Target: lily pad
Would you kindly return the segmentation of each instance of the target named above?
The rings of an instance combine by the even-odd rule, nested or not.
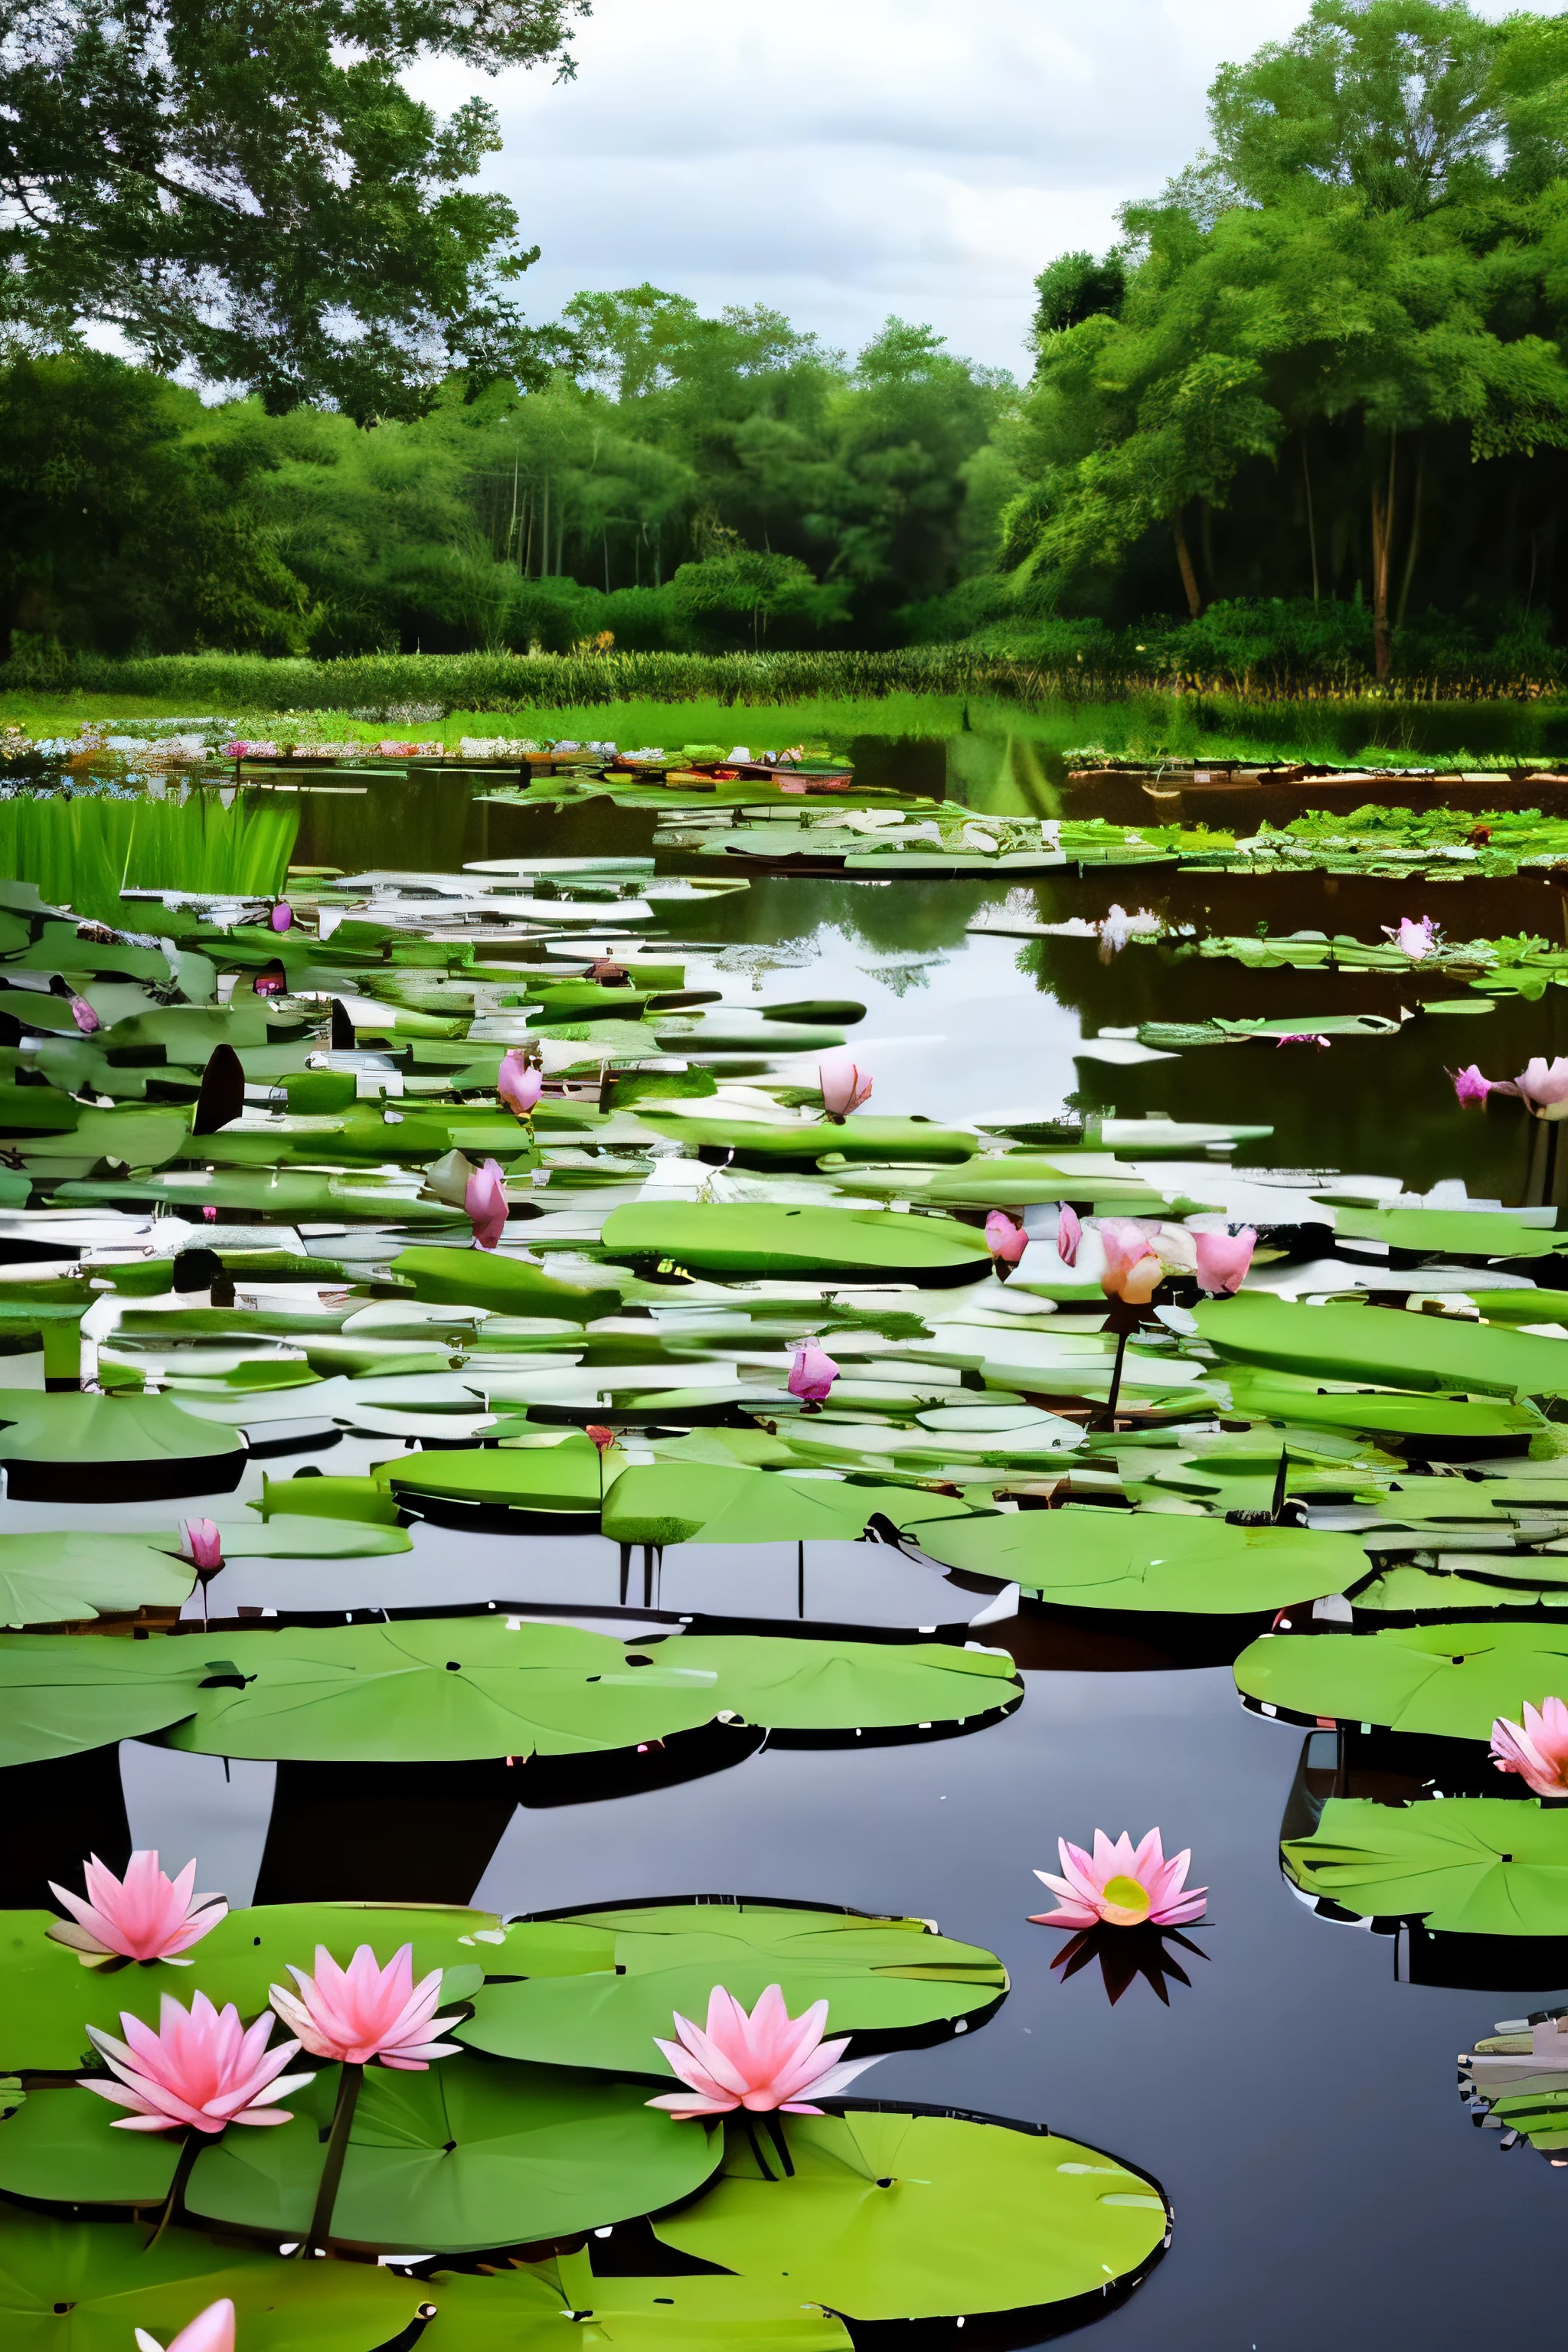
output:
[[[655,2221],[656,2235],[681,2252],[758,2280],[777,2280],[856,2321],[909,2320],[1036,2308],[1098,2293],[1141,2272],[1166,2242],[1170,2216],[1158,2185],[1092,2148],[1051,2134],[953,2116],[857,2109],[843,2116],[789,2119],[783,2124],[795,2168],[794,2179],[764,2180],[743,2129],[731,2129],[720,2178],[694,2206]]]
[[[134,1392],[114,1397],[71,1391],[52,1393],[0,1390],[0,1462],[5,1465],[9,1494],[14,1499],[103,1503],[232,1491],[243,1473],[246,1453],[237,1433],[190,1416],[164,1399]]]
[[[1224,1360],[1336,1381],[1365,1381],[1410,1390],[1477,1391],[1507,1396],[1553,1398],[1568,1394],[1568,1353],[1553,1339],[1467,1321],[1351,1305],[1306,1306],[1245,1290],[1231,1298],[1200,1305],[1195,1310],[1200,1334]]]
[[[884,1515],[900,1523],[944,1499],[946,1512],[966,1507],[946,1499],[911,1494],[910,1490],[696,1462],[633,1465],[620,1471],[606,1493],[603,1511],[603,1533],[623,1543],[668,1545],[694,1540],[709,1544],[750,1544],[824,1538],[859,1538],[870,1519]]]
[[[962,1570],[1015,1581],[1053,1601],[1093,1608],[1219,1614],[1278,1609],[1285,1604],[1341,1591],[1366,1572],[1366,1555],[1355,1538],[1283,1527],[1241,1528],[1218,1520],[1152,1513],[1070,1508],[1001,1515],[907,1529],[928,1557]]]
[[[126,2221],[84,2221],[0,2206],[0,2336],[10,2352],[127,2352],[139,2327],[168,2341],[202,2309],[224,2296],[235,2303],[245,2352],[364,2352],[391,2339],[410,2321],[425,2290],[373,2264],[289,2262],[268,2251],[218,2242],[192,2230],[169,2229],[152,2245],[146,2229]]]
[[[599,1454],[590,1439],[574,1431],[556,1443],[516,1447],[446,1448],[393,1459],[377,1474],[398,1496],[432,1496],[481,1506],[574,1514],[597,1514],[600,1506],[601,1480]]]
[[[409,1283],[416,1297],[435,1303],[477,1305],[502,1314],[557,1318],[580,1324],[616,1311],[621,1298],[617,1286],[574,1284],[548,1274],[531,1262],[485,1252],[423,1247],[405,1249],[392,1259],[391,1273]]]
[[[706,1114],[688,1114],[643,1112],[647,1125],[681,1140],[690,1150],[708,1149],[733,1152],[741,1161],[784,1165],[812,1164],[826,1155],[889,1162],[953,1163],[972,1159],[978,1142],[974,1133],[922,1120],[858,1114],[842,1122],[811,1120],[768,1122]],[[765,1029],[756,1040],[761,1050],[779,1050]]]
[[[560,2256],[549,2265],[522,2265],[487,2276],[438,2271],[429,2280],[429,2294],[458,2352],[550,2352],[595,2339],[622,2352],[850,2352],[851,2338],[840,2320],[801,2300],[788,2282],[761,2281],[713,2273],[595,2277],[586,2252]]]
[[[1343,1237],[1380,1242],[1399,1252],[1429,1254],[1453,1259],[1531,1258],[1568,1251],[1568,1233],[1525,1223],[1507,1213],[1424,1209],[1372,1210],[1337,1205],[1334,1221],[1337,1233]]]
[[[1285,1841],[1280,1851],[1286,1873],[1301,1890],[1363,1917],[1421,1919],[1430,1930],[1495,1936],[1568,1936],[1568,1812],[1529,1798],[1451,1798],[1391,1806],[1363,1800],[1330,1798],[1311,1836]]]
[[[715,1275],[872,1276],[919,1282],[953,1282],[979,1276],[990,1263],[982,1234],[953,1220],[893,1213],[759,1203],[637,1202],[613,1211],[603,1227],[601,1244],[607,1256],[636,1262],[650,1259]]]
[[[475,1997],[475,2016],[456,2033],[467,2044],[499,2055],[626,2072],[668,2073],[653,2037],[668,2036],[673,2011],[701,2020],[713,1985],[722,1984],[750,2009],[769,1984],[779,1983],[793,2015],[818,1999],[827,1999],[832,2033],[920,2034],[988,2010],[1007,1991],[1007,1971],[994,1955],[935,1934],[925,1922],[751,1901],[633,1906],[513,1924],[487,1962],[497,1978],[520,1974],[521,1981],[488,1983]],[[580,1935],[581,1970],[559,1974],[562,1948],[557,1928]],[[545,1968],[535,1973],[534,1946]]]
[[[1236,1680],[1243,1694],[1269,1708],[1308,1717],[1383,1726],[1401,1730],[1484,1741],[1498,1717],[1520,1722],[1525,1700],[1538,1706],[1547,1695],[1568,1696],[1568,1625],[1447,1622],[1436,1625],[1381,1629],[1366,1634],[1265,1635],[1244,1651],[1235,1664]]]
[[[1003,1652],[932,1643],[876,1643],[684,1634],[641,1651],[687,1673],[712,1671],[722,1706],[774,1732],[827,1732],[960,1727],[1021,1702],[1022,1685],[1010,1657]]]
[[[195,1710],[197,1683],[208,1669],[203,1659],[210,1645],[156,1639],[134,1642],[94,1636],[0,1634],[0,1767],[72,1755],[124,1738],[157,1733]]]
[[[369,1944],[384,1963],[404,1942],[413,1942],[416,1978],[434,1968],[468,1969],[497,1956],[492,1947],[469,1941],[478,1931],[499,1935],[499,1918],[479,1910],[372,1904],[273,1905],[231,1911],[190,1950],[188,1967],[159,1962],[99,1969],[83,1966],[75,1950],[47,1937],[50,1912],[0,1912],[0,2067],[18,2072],[66,2072],[94,2062],[85,2030],[89,2023],[118,2035],[122,2011],[155,2024],[163,1993],[187,2005],[197,1988],[220,2005],[232,2000],[247,2020],[267,2008],[271,1983],[289,1985],[288,1963],[311,1968],[319,1943],[345,1966],[360,1944]]]
[[[0,1624],[18,1626],[90,1619],[106,1611],[134,1611],[145,1606],[179,1607],[195,1585],[195,1569],[172,1556],[175,1538],[165,1548],[153,1538],[47,1529],[27,1534],[0,1534]]]

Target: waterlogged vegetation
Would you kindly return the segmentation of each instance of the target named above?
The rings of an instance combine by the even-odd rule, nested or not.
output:
[[[1563,2147],[1553,2000],[1568,1959],[1568,1853],[1554,1827],[1568,1752],[1568,1288],[1562,1275],[1560,781],[1552,768],[1426,771],[1381,796],[1371,769],[1100,762],[1014,734],[871,745],[479,734],[279,742],[209,725],[24,751],[0,800],[0,1768],[25,1827],[0,1877],[0,2292],[20,2324],[66,2300],[168,2337],[227,2297],[240,2345],[542,2342],[580,2313],[635,2344],[850,2345],[886,2322],[993,2324],[1021,2347],[1089,2318],[1141,2346],[1215,2293],[1202,2241],[1209,2181],[1190,2120],[1215,2045],[1175,2032],[1230,1999],[1310,2001],[1333,1925],[1358,1923],[1352,1989],[1426,2070],[1462,2042],[1461,2095],[1504,2147]],[[1424,2210],[1496,2197],[1468,2144],[1423,2127]],[[1121,2030],[1171,2008],[1129,2106]],[[1532,2012],[1477,2041],[1476,1997],[1495,1985]],[[1197,1728],[1221,1701],[1245,1748],[1216,1769]],[[1068,1802],[1027,1741],[1081,1750]],[[1410,1978],[1454,2005],[1452,2029],[1412,2019]],[[1009,1855],[992,1818],[1008,1780],[1026,1851]],[[1222,1827],[1237,1788],[1262,1793],[1245,1840]],[[1058,1909],[1026,1915],[1058,1838]],[[1151,1742],[1161,1690],[1198,1710]],[[942,1814],[971,1801],[961,1867]],[[1302,2051],[1292,2110],[1321,2096]],[[869,1867],[871,1817],[899,1860]],[[1039,2030],[1038,2085],[1013,2080]]]

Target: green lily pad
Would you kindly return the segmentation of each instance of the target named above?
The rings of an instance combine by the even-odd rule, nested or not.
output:
[[[331,2219],[334,2238],[365,2247],[458,2252],[542,2242],[636,2216],[690,2195],[711,2174],[721,2156],[721,2135],[701,2126],[689,2131],[647,2105],[646,2084],[563,2069],[459,2055],[419,2073],[366,2069]],[[295,2122],[266,2132],[231,2130],[195,2163],[186,2198],[190,2211],[205,2219],[297,2234],[308,2226],[325,2152],[319,2135],[331,2117],[338,2069],[325,2066],[307,2089],[294,2095]]]
[[[549,1274],[531,1262],[479,1251],[422,1247],[405,1249],[392,1260],[392,1275],[411,1284],[416,1297],[434,1303],[475,1305],[505,1314],[555,1318],[582,1324],[616,1311],[620,1302],[619,1287],[573,1283]]]
[[[135,1642],[95,1636],[0,1635],[0,1766],[47,1760],[124,1739],[159,1732],[194,1711],[208,1645],[160,1639]]]
[[[509,1927],[505,1944],[487,1958],[498,1978],[522,1971],[521,1981],[488,1983],[475,1997],[475,2016],[455,2036],[471,2046],[500,2055],[628,2072],[668,2073],[653,2037],[669,2037],[674,2011],[702,2021],[712,1987],[722,1984],[750,2009],[768,1985],[779,1983],[793,2015],[818,1999],[828,2000],[830,2032],[893,2034],[954,2023],[991,2006],[1007,1990],[1007,1971],[994,1954],[942,1937],[921,1921],[738,1900],[629,1907]],[[561,1927],[595,1937],[581,1947],[582,1970],[558,1974],[560,1941],[546,1945],[546,1972],[534,1973],[531,1948],[541,1931]]]
[[[1336,1233],[1344,1237],[1381,1242],[1397,1251],[1428,1253],[1447,1258],[1531,1258],[1568,1251],[1568,1233],[1526,1223],[1507,1213],[1424,1209],[1372,1210],[1335,1205]]]
[[[1394,1441],[1465,1441],[1472,1445],[1489,1438],[1508,1439],[1541,1431],[1542,1422],[1532,1405],[1506,1402],[1497,1397],[1454,1397],[1366,1390],[1331,1391],[1314,1387],[1310,1380],[1247,1373],[1231,1380],[1232,1400],[1237,1412],[1313,1428],[1353,1430]]]
[[[289,2262],[268,2251],[218,2242],[192,2230],[168,2230],[152,2245],[146,2229],[126,2221],[84,2221],[0,2206],[0,2334],[9,2352],[128,2352],[139,2326],[168,2341],[201,2310],[224,2296],[235,2303],[244,2352],[364,2352],[393,2338],[410,2321],[425,2289],[373,2264]]]
[[[288,1963],[311,1969],[318,1943],[345,1965],[360,1944],[370,1944],[384,1963],[404,1942],[413,1942],[416,1978],[434,1968],[468,1969],[496,1958],[493,1947],[470,1941],[477,1932],[499,1935],[499,1918],[479,1910],[359,1903],[269,1906],[231,1911],[190,1950],[188,1967],[159,1962],[97,1969],[83,1965],[75,1950],[47,1937],[50,1912],[0,1911],[0,2067],[20,2072],[64,2072],[94,2063],[85,2029],[89,2023],[117,2035],[122,2011],[155,2024],[163,1993],[187,2006],[198,1988],[220,2006],[232,2000],[247,2021],[267,2008],[271,1983],[289,1984]]]
[[[708,1670],[715,1675],[721,1706],[775,1732],[837,1732],[964,1725],[994,1710],[1011,1708],[1022,1699],[1022,1685],[1010,1657],[1002,1652],[932,1643],[855,1643],[740,1635],[707,1636],[685,1634],[641,1650],[689,1673]]]
[[[578,1514],[597,1514],[600,1506],[601,1476],[598,1451],[588,1437],[575,1431],[556,1443],[513,1447],[447,1448],[392,1459],[377,1474],[398,1496],[435,1496],[478,1505]]]
[[[983,1517],[926,1528],[916,1522],[908,1531],[928,1557],[962,1570],[1009,1580],[1054,1601],[1100,1609],[1229,1613],[1278,1609],[1285,1604],[1341,1591],[1366,1572],[1366,1556],[1358,1539],[1283,1527],[1241,1528],[1219,1520],[1152,1513],[1073,1508]]]
[[[1147,2179],[1072,2139],[955,2116],[858,2110],[839,2116],[784,2121],[795,2178],[764,2181],[743,2129],[731,2129],[720,2178],[694,2206],[655,2221],[656,2235],[680,2251],[758,2280],[787,2280],[790,2288],[857,2321],[905,2320],[1035,2308],[1100,2292],[1140,2271],[1165,2242],[1170,2221],[1163,2193]]]
[[[1381,1629],[1367,1634],[1265,1635],[1242,1653],[1234,1670],[1242,1694],[1269,1707],[1309,1717],[1384,1726],[1394,1729],[1471,1739],[1489,1739],[1494,1719],[1520,1722],[1525,1700],[1538,1706],[1547,1695],[1568,1696],[1568,1625],[1451,1622],[1436,1625]]]
[[[960,1280],[984,1273],[989,1262],[982,1234],[953,1220],[893,1213],[759,1203],[637,1202],[614,1210],[602,1227],[601,1244],[607,1255],[634,1262],[650,1258],[712,1275],[872,1276],[920,1282]]]
[[[1568,1936],[1568,1812],[1528,1798],[1450,1798],[1393,1807],[1363,1800],[1330,1798],[1311,1836],[1284,1841],[1280,1853],[1288,1876],[1305,1892],[1362,1916],[1421,1919],[1432,1930],[1497,1936]]]
[[[1555,1340],[1489,1326],[1356,1305],[1306,1306],[1245,1290],[1230,1299],[1207,1302],[1195,1309],[1200,1333],[1225,1360],[1337,1381],[1364,1381],[1411,1390],[1477,1391],[1508,1396],[1553,1398],[1568,1393],[1568,1354]]]
[[[586,2251],[543,2265],[523,2265],[489,2276],[437,2272],[428,2281],[428,2293],[458,2352],[545,2352],[584,2341],[612,2344],[617,2352],[850,2352],[851,2338],[840,2320],[802,2301],[787,2283],[704,2273],[649,2277],[595,2277]]]
[[[978,1140],[973,1133],[918,1119],[886,1118],[858,1114],[840,1123],[828,1120],[766,1123],[735,1117],[689,1116],[645,1111],[646,1124],[679,1139],[693,1150],[705,1148],[734,1152],[739,1160],[770,1165],[809,1165],[829,1153],[853,1160],[959,1163],[973,1158]],[[760,1050],[778,1050],[765,1029],[758,1037]]]
[[[883,1514],[900,1523],[939,1503],[946,1513],[965,1511],[963,1504],[896,1488],[787,1475],[777,1471],[693,1462],[661,1462],[625,1467],[608,1487],[603,1509],[602,1532],[619,1542],[660,1545],[693,1541],[713,1544],[749,1544],[823,1538],[858,1539],[871,1518]]]
[[[166,1548],[154,1538],[116,1534],[55,1530],[0,1535],[0,1623],[15,1626],[89,1619],[106,1611],[134,1611],[144,1606],[179,1607],[194,1587],[195,1569],[172,1556],[177,1540],[171,1536]]]
[[[0,1391],[0,1453],[12,1498],[64,1502],[98,1502],[230,1491],[238,1482],[245,1465],[245,1451],[236,1433],[195,1419],[163,1398],[133,1393],[113,1397],[82,1392]]]

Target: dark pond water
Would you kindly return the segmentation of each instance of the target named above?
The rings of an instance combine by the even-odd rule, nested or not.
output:
[[[1175,2203],[1173,2249],[1140,2291],[1097,2323],[1107,2351],[1310,2352],[1459,2346],[1561,2322],[1564,2183],[1537,2157],[1473,2129],[1455,2093],[1454,2055],[1500,2020],[1565,1997],[1563,1986],[1447,1988],[1398,1981],[1395,1942],[1310,1916],[1282,1884],[1276,1848],[1302,1736],[1242,1714],[1226,1664],[1126,1671],[1129,1645],[1084,1636],[1067,1664],[1032,1666],[1019,1713],[966,1739],[862,1751],[771,1748],[674,1785],[576,1804],[528,1806],[434,1777],[378,1837],[400,1879],[512,1911],[700,1891],[807,1898],[921,1915],[1004,1956],[1014,1990],[997,2015],[974,2035],[883,2060],[867,2090],[1046,2121],[1155,2173]],[[1521,1199],[1526,1139],[1519,1125],[1458,1115],[1443,1066],[1475,1059],[1498,1076],[1568,1048],[1557,992],[1473,1019],[1417,1019],[1387,1042],[1336,1041],[1328,1052],[1245,1045],[1122,1068],[1073,1059],[1085,1039],[1144,1020],[1397,1010],[1457,992],[1440,980],[1246,972],[1133,947],[1106,964],[1090,940],[979,939],[965,926],[1003,903],[1043,921],[1103,915],[1112,897],[1224,931],[1314,926],[1374,939],[1381,926],[1431,911],[1457,937],[1532,929],[1563,937],[1563,893],[1538,880],[1416,889],[1358,881],[1110,877],[1005,891],[975,883],[765,879],[684,921],[690,965],[714,964],[728,992],[857,996],[868,1004],[856,1051],[876,1073],[878,1109],[965,1115],[1090,1099],[1121,1110],[1272,1124],[1274,1138],[1241,1160],[1401,1176],[1409,1188],[1462,1175],[1473,1192]],[[1062,1938],[1026,1923],[1058,1838],[1159,1824],[1212,1895],[1165,2006],[1141,1979],[1113,2005],[1093,1965],[1065,1983],[1049,1969]],[[454,869],[472,858],[643,846],[648,824],[598,809],[548,817],[470,801],[465,786],[440,781],[301,799],[300,862]],[[122,1773],[132,1837],[243,1901],[255,1885],[274,1799],[273,1770],[128,1746]],[[458,1534],[426,1526],[392,1599],[510,1597],[579,1571],[544,1554],[510,1572],[500,1538],[478,1559]],[[329,1569],[246,1564],[244,1600],[286,1608],[388,1598],[382,1562]],[[727,1578],[768,1580],[767,1613],[791,1612],[794,1559],[666,1561],[666,1601],[711,1608]],[[810,1568],[870,1618],[900,1613],[891,1563],[837,1561],[825,1545]],[[83,1522],[85,1515],[5,1504],[0,1527]],[[320,1863],[273,1843],[268,1893]],[[373,1791],[331,1817],[377,1843]],[[64,1821],[54,1869],[65,1876],[81,1850],[81,1819]],[[117,1524],[167,1524],[165,1505],[115,1513]],[[308,1845],[321,1833],[302,1801],[294,1833]],[[330,1466],[359,1468],[363,1448],[347,1441]]]

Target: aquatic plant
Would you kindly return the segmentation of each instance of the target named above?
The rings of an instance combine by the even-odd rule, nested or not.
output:
[[[114,2128],[152,2133],[184,2126],[209,2135],[220,2134],[230,2123],[268,2126],[289,2122],[290,2112],[268,2104],[310,2084],[314,2073],[286,2075],[282,2071],[301,2049],[294,2039],[268,2049],[274,2016],[266,2011],[247,2031],[232,2001],[221,2011],[198,1989],[188,2011],[170,1995],[163,1996],[156,2032],[128,2012],[121,2012],[123,2042],[89,2024],[85,2030],[115,2079],[82,2077],[79,2086],[132,2112],[114,2119]]]
[[[813,2100],[838,2094],[875,2062],[874,2058],[844,2062],[848,2038],[823,2041],[830,2004],[817,2000],[799,2018],[790,2018],[780,1986],[773,1984],[763,1991],[750,2012],[721,1986],[712,1988],[704,2029],[676,2012],[676,2042],[653,2037],[672,2070],[689,2089],[659,2095],[647,2102],[685,2121],[742,2110],[756,2113],[821,2114]]]
[[[1499,1771],[1519,1775],[1538,1797],[1559,1799],[1568,1796],[1568,1706],[1555,1695],[1545,1696],[1539,1709],[1527,1701],[1522,1706],[1522,1726],[1501,1717],[1492,1723],[1491,1759]]]
[[[318,1944],[313,1973],[289,1963],[297,1991],[273,1984],[268,1990],[273,2010],[306,2052],[315,2057],[362,2066],[374,2060],[396,2069],[423,2072],[432,2061],[455,2054],[459,2045],[430,2038],[432,2032],[457,2021],[455,2017],[437,2017],[444,1972],[437,1968],[414,1985],[411,1944],[403,1944],[383,1968],[370,1945],[358,1946],[346,1969]]]
[[[71,1914],[71,1922],[57,1921],[47,1930],[52,1939],[75,1948],[88,1966],[119,1958],[142,1962],[161,1960],[183,1967],[191,1963],[180,1957],[215,1927],[229,1910],[226,1896],[194,1894],[196,1863],[192,1859],[173,1881],[161,1869],[156,1849],[133,1852],[121,1880],[93,1854],[83,1864],[87,1900],[50,1881],[51,1891]]]
[[[1176,1927],[1202,1918],[1208,1888],[1185,1889],[1191,1850],[1165,1858],[1159,1827],[1151,1830],[1135,1848],[1124,1831],[1113,1843],[1102,1830],[1096,1828],[1092,1853],[1058,1838],[1061,1877],[1036,1869],[1035,1875],[1059,1898],[1052,1913],[1031,1916],[1031,1923],[1078,1928],[1100,1923],[1118,1927]]]

